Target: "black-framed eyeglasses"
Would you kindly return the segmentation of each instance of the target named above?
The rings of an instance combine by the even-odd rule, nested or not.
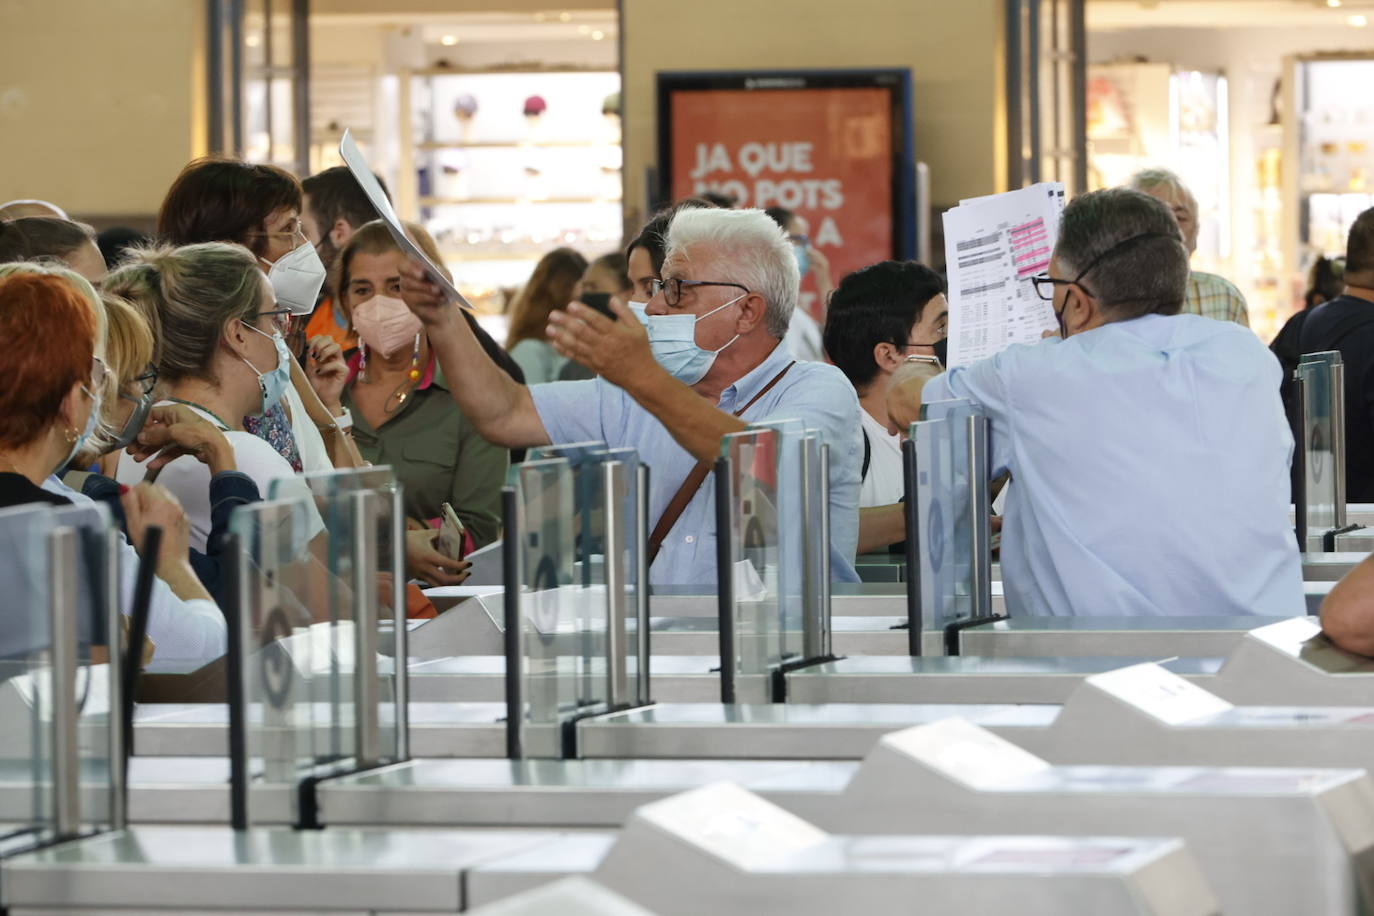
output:
[[[1160,238],[1180,241],[1177,236],[1159,232],[1148,232],[1129,237],[1109,247],[1092,260],[1072,281],[1053,278],[1046,273],[1029,278],[1033,285],[1039,298],[1045,301],[1052,301],[1054,297],[1054,287],[1058,285],[1079,285],[1090,297],[1095,295],[1080,281],[1111,255],[1119,254],[1145,240]]]
[[[748,288],[740,284],[720,281],[700,281],[684,280],[680,278],[668,278],[663,280],[657,279],[652,280],[652,291],[655,296],[662,294],[667,305],[674,308],[680,304],[684,288],[709,287],[732,287],[747,293],[751,292]]]
[[[150,363],[143,373],[133,378],[130,383],[130,386],[138,391],[141,396],[146,396],[151,394],[156,385],[158,378],[158,372],[156,366]]]
[[[257,313],[258,318],[266,316],[270,316],[272,320],[272,326],[278,331],[284,334],[288,333],[291,324],[290,320],[293,313],[288,309],[276,309]]]

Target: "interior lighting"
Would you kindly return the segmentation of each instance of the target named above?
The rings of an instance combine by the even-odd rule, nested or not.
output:
[[[585,24],[578,27],[578,33],[582,35],[588,35],[591,31],[591,27]]]
[[[570,12],[566,12],[559,13],[559,20],[565,23],[570,22],[572,17]]]
[[[591,33],[591,39],[598,41],[605,39],[605,32],[601,30],[596,30]]]
[[[1365,15],[1358,14],[1347,17],[1347,21],[1348,25],[1358,28],[1362,28],[1368,26],[1368,20]]]
[[[457,36],[450,34],[442,35],[441,42],[442,45],[450,47],[456,45],[459,41]]]
[[[1339,8],[1342,4],[1342,0],[1326,0],[1326,5],[1331,8]]]

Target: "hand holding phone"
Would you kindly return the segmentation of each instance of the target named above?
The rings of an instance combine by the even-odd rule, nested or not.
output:
[[[440,552],[454,560],[461,560],[465,554],[466,530],[450,503],[444,502],[441,508],[442,516],[436,546]]]
[[[578,301],[612,320],[616,320],[616,316],[610,307],[611,293],[587,292],[582,294]]]

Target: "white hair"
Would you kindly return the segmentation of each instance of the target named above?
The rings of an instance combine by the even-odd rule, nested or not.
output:
[[[1140,170],[1131,175],[1126,184],[1128,188],[1149,194],[1157,188],[1163,188],[1174,196],[1187,202],[1195,215],[1198,209],[1197,199],[1178,175],[1167,169],[1155,167]]]
[[[689,251],[699,253],[704,249],[710,250],[722,264],[722,275],[696,279],[738,283],[763,296],[766,305],[765,326],[770,335],[780,340],[786,335],[797,300],[800,278],[797,260],[791,243],[781,228],[762,209],[682,209],[673,218],[666,233],[666,258],[690,259]]]

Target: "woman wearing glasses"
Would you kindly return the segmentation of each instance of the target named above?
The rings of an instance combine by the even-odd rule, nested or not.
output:
[[[300,341],[292,341],[290,315],[309,317],[327,272],[301,228],[302,187],[293,175],[277,167],[228,159],[200,159],[188,164],[167,192],[158,215],[158,236],[162,242],[177,245],[227,241],[246,247],[269,278],[283,316],[283,335],[292,353],[300,353]],[[338,345],[317,337],[306,349],[305,367],[292,366],[291,381],[281,400],[262,416],[245,417],[245,428],[267,440],[297,471],[330,470],[336,464],[357,464],[356,455],[336,432],[352,423],[338,402],[347,371]],[[331,435],[332,455],[322,433]]]
[[[244,417],[262,416],[279,403],[290,386],[291,359],[284,340],[289,313],[277,305],[273,290],[250,251],[236,245],[210,243],[139,251],[106,279],[105,288],[131,301],[148,320],[160,345],[155,361],[164,396],[158,407],[180,405],[219,430],[232,449],[232,464],[255,483],[259,493],[268,493],[271,480],[295,477],[291,465],[266,442],[244,430]],[[213,528],[210,477],[227,468],[208,465],[192,454],[172,459],[170,452],[145,463],[126,453],[119,459],[118,481],[129,486],[152,476],[180,499],[191,524],[191,547],[205,553]],[[310,502],[312,538],[323,527]],[[308,493],[303,483],[296,483],[304,496]]]

